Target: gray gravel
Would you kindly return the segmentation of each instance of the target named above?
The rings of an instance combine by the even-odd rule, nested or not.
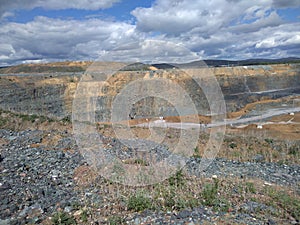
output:
[[[83,196],[88,196],[92,204],[100,204],[102,200],[101,196],[97,195],[93,195],[94,191],[93,188],[88,188],[83,192],[77,189],[73,179],[73,173],[75,168],[86,163],[80,154],[77,148],[73,137],[69,134],[61,135],[64,136],[53,149],[45,149],[42,147],[30,147],[34,144],[40,143],[45,135],[52,131],[34,131],[28,130],[19,132],[15,132],[6,130],[0,130],[0,137],[9,143],[0,146],[0,225],[5,224],[38,224],[44,219],[52,214],[59,208],[63,209],[68,212],[72,212],[74,204],[80,202]],[[271,163],[255,162],[247,162],[243,163],[221,159],[216,159],[202,174],[199,168],[200,158],[192,158],[187,163],[186,170],[190,175],[210,177],[213,175],[220,177],[225,177],[229,176],[243,178],[258,177],[267,182],[291,186],[298,187],[300,180],[300,165],[282,165]],[[199,207],[191,210],[184,210],[177,213],[171,212],[162,212],[146,211],[142,213],[136,213],[126,219],[128,224],[138,224],[142,223],[149,224],[200,224],[205,221],[211,223],[218,219],[226,215],[221,212],[214,212],[209,208]],[[237,223],[250,224],[275,224],[274,220],[264,221],[255,218],[255,210],[259,209],[271,211],[269,206],[250,201],[242,206],[243,212],[233,212],[229,215],[233,221]],[[157,146],[153,148],[153,154],[160,154],[161,158],[168,156],[167,150],[161,146]],[[111,142],[110,152],[114,149],[119,149],[122,144],[115,140],[106,140]],[[129,157],[131,153],[127,153],[119,152],[121,158]],[[76,151],[63,151],[63,149],[72,149]]]

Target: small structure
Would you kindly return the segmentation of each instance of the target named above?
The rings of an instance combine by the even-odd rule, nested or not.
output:
[[[257,125],[257,129],[262,129],[264,127],[261,125]]]

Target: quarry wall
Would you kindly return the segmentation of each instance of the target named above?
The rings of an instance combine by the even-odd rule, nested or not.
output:
[[[0,109],[27,114],[45,115],[50,117],[61,118],[71,115],[73,98],[79,81],[83,73],[67,73],[59,72],[61,73],[11,74],[4,74],[0,75]],[[280,64],[276,65],[232,67],[222,67],[210,68],[211,72],[216,76],[222,90],[228,112],[237,111],[249,103],[265,99],[275,99],[287,96],[300,94],[300,64]],[[115,96],[129,83],[137,79],[151,79],[157,77],[169,79],[179,84],[182,88],[188,92],[200,114],[209,114],[209,105],[203,92],[194,80],[184,73],[169,69],[171,70],[120,71],[108,80],[107,85],[102,91],[97,98],[96,111],[96,117],[100,120],[104,120],[110,116],[110,105]],[[132,113],[138,117],[150,117],[162,115],[166,116],[177,115],[175,108],[164,99],[157,99],[149,97],[141,100],[132,106]]]

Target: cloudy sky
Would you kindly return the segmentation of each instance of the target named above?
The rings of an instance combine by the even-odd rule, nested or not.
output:
[[[234,59],[300,57],[300,0],[140,0],[136,1],[128,0],[74,0],[70,1],[52,0],[0,0],[0,66],[24,63],[72,60],[99,60],[147,61],[184,62],[201,59]]]

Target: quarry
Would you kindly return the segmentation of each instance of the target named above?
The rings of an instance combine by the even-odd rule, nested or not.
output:
[[[156,65],[146,65],[120,69],[107,79],[99,92],[93,94],[95,106],[92,110],[94,131],[100,136],[102,148],[127,167],[138,169],[150,166],[153,162],[147,158],[154,155],[157,163],[173,155],[171,149],[179,144],[181,138],[189,136],[189,131],[199,129],[198,139],[191,151],[183,155],[184,165],[177,170],[173,169],[169,176],[156,184],[126,186],[119,180],[99,173],[99,168],[86,158],[76,137],[76,114],[74,117],[74,102],[81,96],[78,89],[84,80],[84,76],[92,74],[91,70],[92,62],[61,62],[57,63],[20,65],[0,69],[0,194],[2,199],[0,205],[0,224],[213,224],[299,224],[300,218],[300,63],[295,63],[192,68],[195,76],[191,77],[186,67],[174,68],[161,68]],[[165,99],[151,96],[142,98],[126,107],[130,108],[130,113],[125,113],[120,124],[126,124],[139,143],[149,147],[148,156],[136,154],[136,149],[119,138],[111,118],[113,102],[129,84],[139,80],[146,82],[152,79],[166,79],[180,86],[189,97],[198,113],[192,115],[184,109],[190,107],[183,102],[181,111]],[[207,73],[213,74],[220,88],[225,105],[221,121],[215,120],[211,110],[211,102],[216,90],[205,91],[212,81]],[[224,127],[224,132],[220,146],[209,165],[202,170],[199,166],[206,156],[211,133],[219,127]],[[160,137],[158,144],[148,140],[152,133],[152,128]],[[168,96],[176,95],[177,89],[165,90]],[[136,85],[137,92],[142,94],[144,89]],[[83,105],[82,113],[90,113]],[[109,64],[104,68],[109,69]]]

